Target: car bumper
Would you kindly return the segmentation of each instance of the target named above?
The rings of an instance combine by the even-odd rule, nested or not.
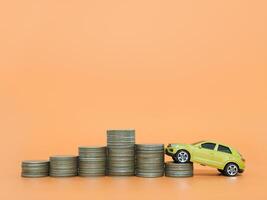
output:
[[[165,154],[172,157],[173,155],[174,157],[175,152],[174,154],[174,149],[172,148],[166,148],[165,150]]]

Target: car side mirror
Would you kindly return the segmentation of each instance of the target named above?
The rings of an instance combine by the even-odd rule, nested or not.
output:
[[[201,145],[197,148],[201,149],[203,147]]]

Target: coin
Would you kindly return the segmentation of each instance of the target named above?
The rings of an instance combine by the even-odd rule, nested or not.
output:
[[[86,151],[95,152],[99,152],[106,151],[106,147],[104,146],[80,146],[79,149],[81,151]]]
[[[135,167],[138,169],[149,169],[160,168],[160,169],[164,168],[164,164],[162,163],[151,163],[153,164],[149,163],[140,163]]]
[[[107,134],[109,135],[113,135],[117,136],[119,135],[130,136],[135,135],[135,130],[133,129],[123,129],[125,130],[121,129],[109,129],[108,131],[107,129]]]
[[[106,162],[107,158],[106,157],[107,153],[106,151],[106,147],[97,147],[89,146],[85,146],[83,147],[79,147],[79,168],[78,172],[79,176],[84,176],[82,177],[91,176],[105,176],[106,172]]]
[[[49,161],[45,160],[23,160],[21,164],[22,169],[21,174],[22,177],[27,177],[31,178],[38,177],[44,177],[49,175]]]
[[[162,144],[136,144],[135,148],[136,154],[136,165],[135,170],[136,176],[143,177],[151,178],[154,177],[159,177],[164,175],[164,145]]]
[[[135,162],[135,150],[134,152],[135,146],[135,130],[108,130],[107,133],[107,163],[108,161],[107,167],[107,171],[109,175],[114,176],[127,176],[134,175],[135,170],[134,166]]]
[[[50,159],[50,176],[57,177],[65,177],[76,176],[78,171],[78,158],[77,156],[67,155],[58,155],[56,156],[51,156]]]
[[[137,171],[136,176],[146,178],[155,178],[164,176],[164,172],[148,172],[144,173],[142,172],[138,172]]]
[[[83,146],[79,147],[79,157],[82,158],[92,158],[105,157],[106,155],[106,147],[102,147],[88,146]]]
[[[180,163],[170,162],[166,162],[165,165],[165,176],[170,177],[189,177],[193,176],[193,163]]]
[[[153,151],[160,150],[164,150],[164,144],[136,144],[136,149],[142,151],[142,150],[147,151],[151,151],[149,150]]]

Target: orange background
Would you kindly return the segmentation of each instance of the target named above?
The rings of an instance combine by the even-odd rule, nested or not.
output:
[[[267,132],[267,5],[266,1],[231,0],[219,1],[210,0],[192,1],[172,0],[168,1],[150,0],[113,0],[69,1],[12,0],[0,2],[0,106],[1,160],[0,199],[137,199],[189,198],[202,199],[266,199],[267,178],[266,174]],[[182,142],[189,143],[204,139],[214,139],[238,148],[247,160],[247,169],[243,175],[235,178],[218,177],[217,170],[196,166],[195,177],[186,179],[159,178],[155,179],[143,179],[135,177],[123,178],[62,178],[24,179],[20,177],[20,162],[24,159],[42,159],[54,154],[77,154],[78,145],[106,145],[106,131],[110,128],[136,128],[137,143],[157,143]]]

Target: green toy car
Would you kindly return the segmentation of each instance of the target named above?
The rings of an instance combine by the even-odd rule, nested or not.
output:
[[[239,173],[243,172],[245,168],[245,160],[239,152],[231,147],[212,141],[202,141],[197,143],[189,144],[169,144],[166,149],[165,153],[173,158],[174,161],[180,163],[195,162],[200,164],[206,166],[217,168],[219,172],[226,176],[235,176]]]

